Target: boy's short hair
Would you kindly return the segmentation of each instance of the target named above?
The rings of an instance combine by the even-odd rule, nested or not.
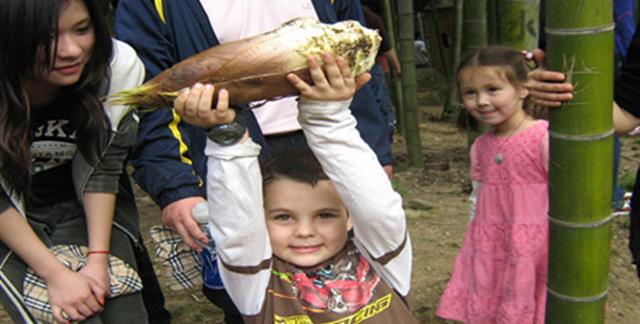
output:
[[[263,162],[261,168],[264,187],[277,180],[284,178],[309,184],[314,187],[320,180],[329,180],[329,178],[322,169],[321,165],[310,149],[291,149],[277,153]]]

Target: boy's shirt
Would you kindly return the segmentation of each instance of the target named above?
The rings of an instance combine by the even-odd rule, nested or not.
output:
[[[311,271],[304,271],[274,256],[271,275],[263,308],[258,315],[245,317],[245,323],[358,323],[369,319],[374,323],[412,323],[417,322],[407,307],[406,300],[389,286],[360,252],[350,241],[344,250],[327,262]]]
[[[393,190],[375,155],[360,137],[355,127],[356,122],[348,109],[349,101],[336,103],[307,102],[301,104],[299,119],[311,148],[334,185],[352,218],[354,235],[345,248],[314,271],[303,271],[273,256],[266,227],[263,205],[262,181],[257,158],[260,148],[251,141],[227,147],[221,147],[211,141],[207,141],[208,171],[207,184],[209,208],[218,212],[210,219],[213,237],[217,244],[221,273],[226,288],[247,323],[356,323],[365,319],[370,323],[416,323],[404,299],[409,294],[411,278],[411,249],[401,197]],[[334,277],[347,280],[330,280]]]

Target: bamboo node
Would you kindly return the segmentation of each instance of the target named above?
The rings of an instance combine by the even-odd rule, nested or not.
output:
[[[587,35],[608,32],[613,31],[615,27],[615,24],[610,24],[610,25],[588,28],[557,28],[545,27],[544,29],[546,34],[553,35],[567,36],[570,35]]]
[[[547,289],[548,293],[559,299],[578,303],[589,303],[596,302],[607,297],[608,293],[608,289],[603,292],[599,294],[594,296],[578,297],[565,295],[557,292],[547,286]]]
[[[611,221],[615,215],[614,212],[607,217],[603,219],[592,222],[586,223],[576,223],[568,222],[560,220],[554,218],[549,215],[548,218],[550,222],[556,225],[564,227],[573,228],[592,228],[599,227],[605,225]]]
[[[549,136],[558,139],[566,140],[571,141],[578,141],[587,142],[600,140],[612,136],[615,130],[611,129],[610,130],[597,134],[586,135],[580,134],[565,134],[554,131],[549,130]]]

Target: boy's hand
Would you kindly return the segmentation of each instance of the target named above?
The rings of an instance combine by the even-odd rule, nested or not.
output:
[[[185,121],[193,125],[205,128],[209,128],[217,125],[231,122],[235,116],[235,111],[229,108],[228,92],[224,89],[218,90],[218,97],[216,109],[212,109],[213,105],[213,100],[215,87],[210,84],[205,85],[197,83],[190,88],[183,89],[178,97],[174,101],[174,108]]]
[[[324,68],[324,72],[315,57],[309,57],[308,64],[312,79],[314,84],[310,85],[294,74],[287,75],[287,78],[296,89],[301,92],[301,100],[338,101],[346,100],[354,96],[356,90],[363,86],[371,77],[369,73],[364,73],[356,78],[351,70],[345,60],[339,57],[337,59],[330,53],[323,54]]]

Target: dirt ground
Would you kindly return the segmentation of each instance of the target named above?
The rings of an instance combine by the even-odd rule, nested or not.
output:
[[[437,121],[440,111],[440,107],[420,107],[420,123],[426,168],[420,170],[407,168],[403,140],[396,135],[394,146],[394,155],[397,159],[396,188],[404,197],[409,227],[414,250],[413,283],[411,306],[422,323],[447,323],[434,317],[438,301],[451,273],[453,261],[461,245],[467,223],[468,160],[466,150],[466,134],[458,130],[451,124]],[[607,323],[640,324],[640,283],[634,273],[627,246],[629,221],[627,217],[617,217],[613,222],[613,238],[611,250]],[[221,313],[217,308],[208,302],[199,290],[185,291],[172,291],[164,284],[163,269],[156,263],[156,270],[160,277],[167,301],[167,305],[173,316],[175,323],[223,323]],[[620,173],[623,184],[628,183],[640,161],[640,137],[623,138],[622,164]],[[138,202],[141,213],[142,227],[147,246],[154,250],[146,229],[160,221],[159,211],[152,201],[138,189]],[[0,312],[0,323],[10,322],[6,316]]]

